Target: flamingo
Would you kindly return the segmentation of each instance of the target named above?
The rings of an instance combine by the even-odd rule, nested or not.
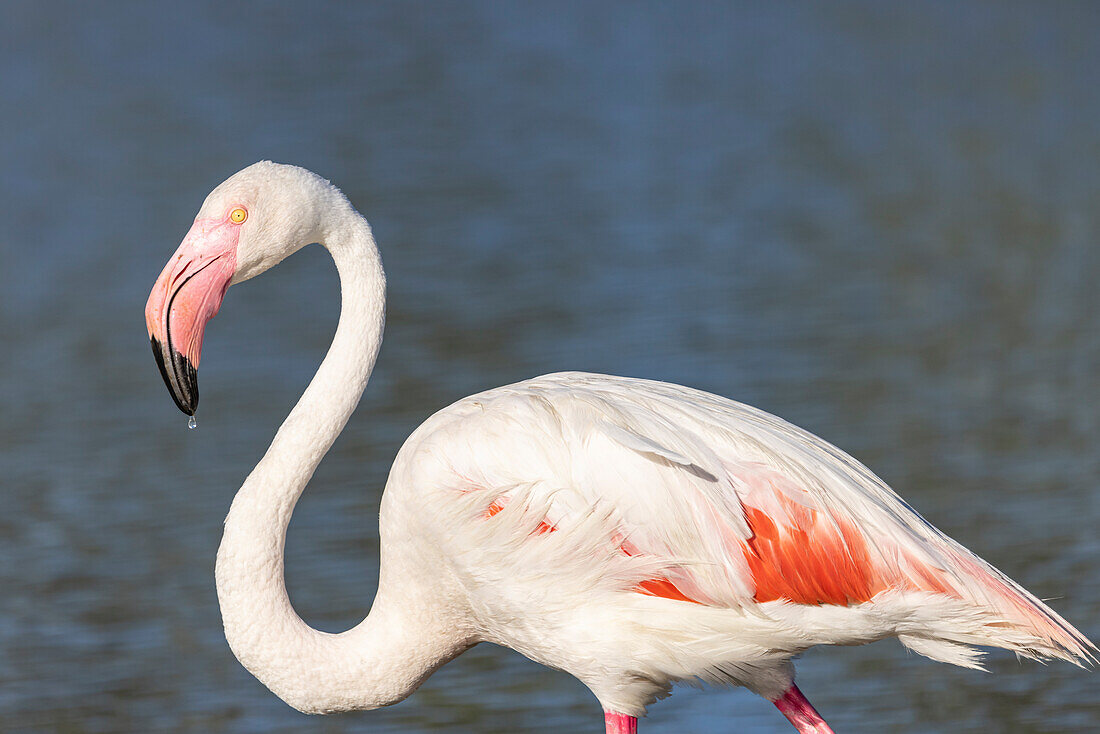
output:
[[[481,641],[502,645],[581,680],[601,703],[607,734],[637,732],[637,719],[678,680],[744,686],[772,702],[801,734],[833,732],[795,684],[792,657],[816,644],[863,644],[889,637],[933,660],[979,669],[982,646],[1005,648],[1025,657],[1094,665],[1096,648],[1085,636],[1015,582],[932,526],[866,467],[826,441],[761,410],[675,384],[575,372],[546,375],[464,398],[430,417],[406,440],[392,467],[380,506],[381,559],[377,594],[365,620],[339,635],[313,630],[294,611],[284,586],[284,540],[292,511],[311,476],[356,407],[377,359],[384,325],[385,275],[369,224],[334,185],[304,168],[264,161],[245,168],[215,188],[151,291],[145,314],[153,352],[172,398],[191,417],[198,403],[197,374],[205,325],[217,312],[228,286],[259,275],[308,243],[322,243],[334,259],[341,285],[341,311],[334,339],[315,376],[232,501],[216,561],[216,585],[227,641],[242,665],[287,704],[305,713],[326,713],[386,706],[405,699],[438,668]]]

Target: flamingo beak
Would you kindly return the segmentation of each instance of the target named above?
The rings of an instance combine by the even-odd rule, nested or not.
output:
[[[153,353],[162,376],[177,406],[187,415],[194,415],[199,399],[197,376],[205,325],[217,313],[235,272],[239,226],[228,221],[204,219],[196,221],[154,285],[147,303],[145,315]]]

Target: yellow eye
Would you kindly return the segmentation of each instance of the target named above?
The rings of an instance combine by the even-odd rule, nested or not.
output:
[[[238,207],[232,210],[229,215],[230,221],[237,224],[241,224],[246,220],[248,215],[246,209]]]

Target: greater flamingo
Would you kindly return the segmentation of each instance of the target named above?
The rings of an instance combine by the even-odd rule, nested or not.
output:
[[[929,524],[863,465],[834,446],[772,415],[714,395],[672,384],[583,373],[551,374],[469,397],[434,414],[407,439],[391,470],[380,509],[381,566],[376,598],[365,620],[341,635],[315,631],[296,616],[282,578],[285,534],[295,502],[360,400],[378,354],[384,323],[385,277],[369,225],[334,185],[303,168],[261,161],[235,174],[209,194],[184,240],[155,283],[145,311],[153,352],[174,401],[189,416],[198,403],[197,376],[205,323],[216,314],[228,286],[260,274],[309,242],[327,247],[340,274],[342,311],[332,345],[307,389],[232,502],[217,557],[216,584],[227,640],[240,662],[281,699],[302,712],[325,713],[385,706],[405,699],[436,669],[480,641],[492,641],[581,679],[604,707],[606,732],[633,732],[646,707],[683,679],[744,686],[769,699],[801,733],[832,731],[795,685],[791,657],[817,644],[863,644],[889,637],[934,660],[980,668],[978,646],[1002,647],[1026,657],[1094,664],[1096,648],[1085,636],[1012,580]]]

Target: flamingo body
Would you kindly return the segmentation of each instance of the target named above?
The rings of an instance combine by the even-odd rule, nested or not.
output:
[[[862,644],[891,636],[931,659],[978,668],[978,646],[1002,647],[1027,657],[1092,662],[1095,648],[1082,634],[1006,576],[935,529],[865,467],[836,447],[774,416],[711,394],[667,383],[580,373],[556,373],[468,397],[430,417],[404,444],[390,472],[380,511],[381,560],[378,593],[366,619],[338,636],[312,630],[293,612],[282,577],[285,534],[295,502],[360,399],[378,354],[384,320],[385,277],[369,226],[335,187],[304,169],[265,162],[248,167],[214,189],[151,293],[145,313],[157,363],[178,406],[192,415],[198,403],[197,370],[203,331],[229,285],[259,274],[305,244],[318,241],[332,253],[341,280],[342,308],[336,336],[317,374],[232,503],[217,561],[217,587],[228,642],[243,665],[292,707],[314,713],[373,708],[401,701],[441,665],[481,641],[498,643],[582,680],[602,703],[607,732],[633,732],[646,707],[683,679],[744,686],[771,700],[801,733],[831,731],[794,684],[793,656],[817,644]]]
[[[587,684],[607,709],[639,716],[678,679],[742,685],[778,701],[794,681],[789,658],[816,644],[862,644],[894,635],[916,652],[943,661],[977,668],[977,645],[1001,645],[1029,657],[1072,657],[1088,647],[1064,621],[1005,576],[928,524],[860,463],[830,444],[772,415],[714,395],[672,384],[583,373],[559,373],[473,395],[432,416],[406,441],[390,473],[380,519],[384,542],[397,537],[430,538],[434,558],[405,561],[406,568],[448,567],[479,638],[510,647],[539,662],[569,672]]]

